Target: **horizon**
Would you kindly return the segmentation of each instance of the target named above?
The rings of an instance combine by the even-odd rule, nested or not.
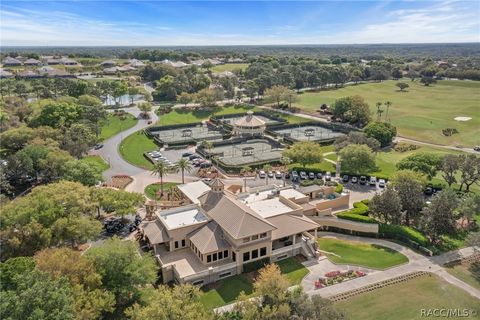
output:
[[[171,2],[145,1],[20,1],[3,1],[0,5],[2,23],[0,27],[2,47],[154,47],[217,46],[294,46],[323,45],[436,44],[480,43],[480,3],[473,1],[394,1],[365,1],[287,2],[238,2],[234,1],[218,2],[187,1]]]

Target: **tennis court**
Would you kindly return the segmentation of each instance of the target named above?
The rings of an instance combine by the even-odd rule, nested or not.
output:
[[[334,131],[330,129],[319,126],[308,125],[306,126],[301,126],[289,128],[273,130],[273,131],[281,136],[290,138],[297,141],[322,141],[334,139],[345,134],[343,133]]]
[[[170,144],[175,144],[183,142],[195,141],[212,140],[222,140],[222,133],[206,126],[200,125],[198,126],[186,127],[180,128],[151,131],[151,134],[157,138],[161,143]]]
[[[266,140],[258,139],[245,142],[218,146],[206,151],[209,155],[218,156],[219,160],[226,165],[233,166],[241,166],[259,163],[263,163],[277,161],[281,159],[283,149]]]

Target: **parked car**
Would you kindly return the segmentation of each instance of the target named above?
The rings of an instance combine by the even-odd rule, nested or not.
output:
[[[480,146],[474,146],[473,149],[475,151],[480,152]]]
[[[195,154],[194,154],[189,156],[189,160],[192,160],[200,158],[201,157]]]
[[[212,163],[207,161],[204,162],[200,164],[200,168],[208,168],[212,166]]]
[[[351,179],[351,182],[354,183],[358,183],[358,178],[355,176],[354,175]]]
[[[308,178],[307,175],[305,171],[301,171],[300,173],[300,177],[303,181],[304,180]]]
[[[321,172],[317,172],[319,173],[316,173],[316,178],[318,179],[322,179],[323,177],[322,173]]]
[[[299,177],[299,175],[297,171],[292,171],[291,175],[292,181],[298,181]]]
[[[331,172],[326,172],[325,177],[325,181],[331,181],[332,175],[331,177]]]
[[[275,174],[275,178],[280,179],[282,178],[282,173],[280,171],[276,171]]]
[[[342,180],[345,184],[346,183],[349,181],[349,176],[347,175],[343,175]]]
[[[191,152],[186,152],[182,154],[182,157],[189,157],[193,155]]]
[[[371,176],[370,179],[369,184],[372,186],[376,186],[377,182],[377,180],[375,176]]]
[[[258,175],[260,176],[258,177],[263,179],[266,178],[266,174],[264,170],[260,170]]]
[[[311,172],[309,172],[308,175],[309,179],[313,180],[314,178],[315,180],[315,173]]]
[[[383,179],[379,179],[378,181],[378,185],[380,188],[384,188],[386,185],[386,181]]]
[[[274,177],[274,173],[272,171],[268,171],[267,175],[268,175],[269,178],[273,178]]]
[[[104,145],[99,143],[95,145],[94,149],[96,150],[101,149]]]
[[[285,172],[284,178],[286,179],[290,179],[291,178],[291,174],[289,172]]]
[[[428,196],[429,196],[433,195],[434,191],[432,187],[429,186],[424,190],[424,194]]]
[[[365,185],[367,182],[367,180],[366,176],[361,176],[359,180],[359,182],[361,185]]]

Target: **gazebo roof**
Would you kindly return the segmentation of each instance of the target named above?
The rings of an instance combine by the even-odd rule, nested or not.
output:
[[[240,127],[260,127],[265,126],[266,122],[261,119],[253,115],[253,111],[248,111],[246,115],[246,116],[243,117],[235,121],[234,125]]]

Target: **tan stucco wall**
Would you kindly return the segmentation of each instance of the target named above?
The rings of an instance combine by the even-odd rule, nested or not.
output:
[[[344,194],[339,197],[331,200],[327,200],[321,201],[315,204],[317,211],[322,211],[330,208],[333,209],[341,207],[348,206],[349,205],[349,201],[350,195],[348,194]]]

